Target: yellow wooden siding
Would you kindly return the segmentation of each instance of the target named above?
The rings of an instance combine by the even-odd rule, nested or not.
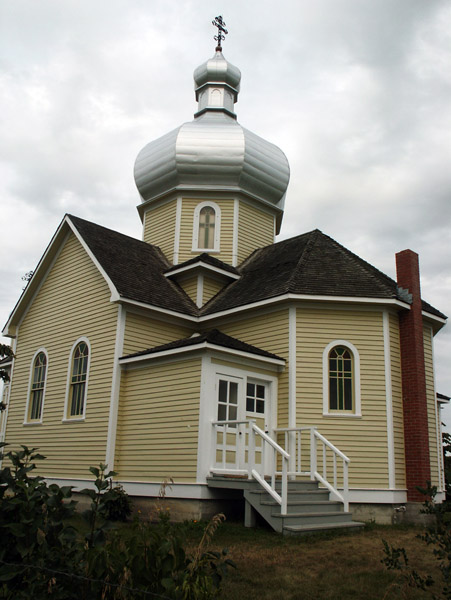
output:
[[[432,485],[439,486],[438,442],[437,437],[436,407],[435,386],[434,382],[433,361],[432,332],[430,326],[426,325],[423,333],[424,344],[426,381],[426,388],[428,412],[428,423],[429,445],[431,472],[431,481]]]
[[[397,314],[389,314],[389,320],[390,342],[391,368],[392,388],[393,425],[394,443],[395,473],[395,482],[396,488],[405,489],[406,484],[405,475],[405,458],[404,437],[403,414],[402,380],[399,329],[399,319]]]
[[[14,377],[12,382],[6,438],[13,448],[21,444],[40,448],[41,453],[48,457],[39,467],[39,473],[57,477],[92,477],[88,470],[89,466],[104,462],[105,457],[117,319],[117,307],[109,302],[110,292],[104,280],[76,238],[71,234],[20,326],[17,344]],[[91,347],[91,360],[89,372],[85,422],[62,423],[70,356],[73,344],[81,336],[88,337]],[[47,382],[44,402],[43,425],[23,426],[31,363],[34,353],[43,346],[48,352]]]
[[[165,478],[172,477],[175,482],[196,482],[199,418],[199,409],[201,370],[201,358],[162,365],[150,365],[140,369],[125,371],[122,376],[121,398],[120,403],[115,465],[121,479],[132,481],[143,481],[162,482]]]
[[[202,301],[204,305],[224,287],[224,283],[222,283],[215,279],[208,277],[204,276],[203,287],[203,296]]]
[[[284,427],[288,426],[288,309],[253,317],[233,323],[226,323],[219,326],[220,330],[227,334],[284,358],[287,362],[285,370],[279,374],[278,385],[278,409],[277,413],[278,427]]]
[[[175,199],[167,203],[154,208],[150,208],[146,213],[145,220],[144,234],[143,238],[145,242],[159,246],[169,261],[173,262],[174,254],[175,231],[176,221],[176,206],[177,202]]]
[[[350,487],[384,488],[388,487],[388,461],[383,329],[382,312],[308,309],[297,309],[297,425],[317,426],[319,431],[351,459]],[[351,342],[357,349],[360,355],[361,401],[362,418],[352,417],[333,417],[323,416],[323,350],[334,339],[341,339]]]
[[[211,252],[212,255],[229,264],[232,264],[233,240],[233,225],[234,203],[234,199],[221,200],[215,199],[214,202],[220,207],[221,211],[220,242],[220,252]],[[183,198],[182,203],[182,211],[180,232],[179,263],[184,262],[201,252],[192,252],[193,240],[193,234],[194,212],[197,205],[206,200],[196,199],[189,199]]]
[[[123,355],[134,353],[163,344],[187,337],[191,335],[191,329],[172,323],[150,318],[145,315],[127,312],[124,339]]]
[[[246,203],[240,201],[239,210],[238,241],[238,265],[256,249],[274,243],[274,224],[275,216],[272,215]]]
[[[254,373],[260,374],[266,377],[274,377],[276,374],[274,370],[266,369],[259,367],[255,367],[253,366],[248,368],[245,364],[243,367],[243,362],[237,357],[235,361],[233,360],[225,360],[214,358],[211,359],[212,364],[235,369],[241,369],[244,371],[251,371]]]
[[[198,281],[198,277],[196,276],[179,281],[179,284],[185,292],[191,299],[195,304],[197,300]]]

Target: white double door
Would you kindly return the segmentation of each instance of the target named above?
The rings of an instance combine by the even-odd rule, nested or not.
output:
[[[268,432],[270,427],[270,383],[266,381],[244,376],[240,377],[217,372],[215,386],[217,405],[217,420],[225,423],[216,427],[216,465],[221,468],[232,472],[237,471],[246,471],[248,466],[249,430],[248,422],[252,419],[261,430]],[[262,453],[262,439],[256,435],[255,446],[255,463],[259,471],[265,475],[268,467],[267,462]]]

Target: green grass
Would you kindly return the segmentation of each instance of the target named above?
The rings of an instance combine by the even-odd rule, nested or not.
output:
[[[285,537],[263,526],[249,530],[240,523],[228,521],[219,526],[210,545],[213,550],[229,549],[229,556],[237,566],[237,570],[231,568],[223,585],[222,600],[323,600],[360,599],[368,600],[432,599],[431,592],[440,593],[442,580],[437,561],[432,554],[432,549],[416,537],[423,531],[420,527],[402,525],[392,526],[371,525],[358,532],[338,532],[314,534],[300,537]],[[427,592],[410,588],[401,574],[396,571],[388,571],[381,561],[384,557],[383,539],[393,546],[406,548],[409,559],[409,564],[423,575],[431,574],[438,584]],[[188,525],[188,551],[193,551],[200,541],[206,524],[193,522]],[[74,523],[82,531],[86,526],[78,514],[74,519]],[[125,534],[130,523],[116,523],[113,527],[123,529]]]
[[[247,529],[235,523],[226,523],[219,528],[212,543],[214,549],[228,548],[230,557],[237,565],[237,571],[231,570],[224,584],[222,599],[227,600],[301,600],[338,600],[342,599],[391,600],[402,598],[413,599],[432,598],[431,593],[409,588],[400,572],[388,571],[381,561],[384,556],[382,539],[397,547],[406,547],[411,565],[423,574],[430,573],[438,583],[442,580],[437,562],[432,553],[432,549],[416,537],[421,532],[420,528],[401,526],[372,526],[361,532],[323,534],[300,537],[285,537],[264,529]],[[439,592],[440,588],[434,587],[435,593]]]

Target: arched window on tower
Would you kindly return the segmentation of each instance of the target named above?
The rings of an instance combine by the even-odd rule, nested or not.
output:
[[[203,202],[196,207],[194,215],[193,244],[193,251],[219,251],[220,210],[219,206],[215,203],[211,202]]]
[[[360,359],[358,350],[354,345],[345,340],[335,340],[325,347],[323,353],[323,414],[331,416],[342,416],[361,417],[360,381]]]
[[[353,411],[354,406],[353,397],[353,357],[351,351],[347,348],[343,346],[336,346],[329,351],[329,407],[330,411]]]

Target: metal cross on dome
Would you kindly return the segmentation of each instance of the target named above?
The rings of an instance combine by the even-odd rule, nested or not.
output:
[[[221,43],[225,38],[228,33],[227,29],[225,29],[226,24],[223,20],[222,16],[217,16],[212,22],[213,26],[218,27],[218,35],[214,36],[214,38],[217,42],[216,51],[221,51],[222,47]]]

